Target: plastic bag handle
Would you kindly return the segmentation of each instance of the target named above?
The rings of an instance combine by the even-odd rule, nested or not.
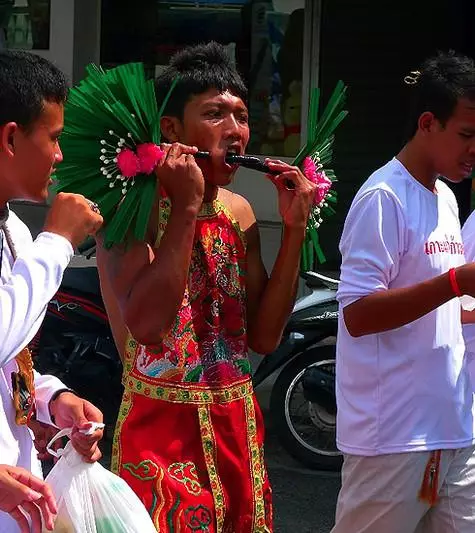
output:
[[[52,448],[52,446],[55,442],[61,438],[66,437],[64,436],[70,437],[73,428],[65,428],[61,430],[50,440],[48,444],[46,450],[47,448],[48,453],[57,458],[61,457],[64,451],[64,448],[61,448],[57,451]]]
[[[65,428],[59,431],[50,441],[47,446],[47,450],[52,456],[57,458],[62,456],[64,449],[62,448],[56,451],[51,447],[57,440],[66,436],[70,438],[73,428],[71,427],[69,428]],[[97,429],[102,429],[106,426],[102,423],[94,422],[90,422],[91,428],[79,430],[82,434],[87,435],[92,435]]]

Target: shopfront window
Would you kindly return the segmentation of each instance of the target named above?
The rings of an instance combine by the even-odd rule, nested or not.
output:
[[[136,9],[132,9],[130,0],[102,0],[101,62],[104,66],[111,66],[131,61],[143,61],[150,70],[150,74],[157,74],[167,63],[172,54],[185,46],[214,40],[226,45],[230,55],[248,84],[251,136],[248,153],[285,156],[291,157],[296,154],[300,145],[300,134],[302,95],[302,73],[304,37],[305,0],[143,0],[135,3]]]
[[[0,48],[45,50],[49,49],[50,33],[50,20],[51,0],[0,0]]]

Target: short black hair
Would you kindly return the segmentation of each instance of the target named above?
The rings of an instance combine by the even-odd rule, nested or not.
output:
[[[414,83],[409,85],[411,99],[409,117],[409,126],[408,137],[412,138],[417,131],[419,117],[425,112],[430,111],[444,125],[453,113],[459,99],[465,98],[475,102],[475,63],[471,58],[458,54],[452,50],[447,52],[439,52],[435,55],[425,60],[416,73],[411,73]]]
[[[66,101],[68,90],[68,84],[63,73],[49,61],[35,54],[21,51],[0,50],[0,126],[10,122],[15,122],[25,129],[29,129],[40,116],[43,110],[45,101],[49,102],[62,103]]]
[[[185,105],[193,96],[201,94],[211,89],[215,89],[221,92],[228,91],[247,102],[247,89],[243,80],[231,60],[225,47],[211,40],[211,42],[187,47],[173,55],[168,66],[157,78],[155,83],[156,95],[159,108],[174,81],[179,75],[179,79],[164,111],[164,115],[174,116],[182,120]]]

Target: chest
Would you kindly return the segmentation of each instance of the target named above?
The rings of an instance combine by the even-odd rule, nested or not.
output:
[[[189,282],[188,286],[189,294],[193,298],[203,291],[208,292],[215,289],[231,296],[236,296],[244,290],[246,267],[246,249],[244,239],[238,227],[226,218],[222,217],[214,217],[209,219],[199,219],[196,226],[195,237],[189,272]]]
[[[445,273],[452,267],[456,267],[464,263],[464,250],[459,219],[456,207],[453,203],[443,198],[436,198],[432,201],[427,201],[422,207],[414,206],[406,213],[405,226],[402,237],[404,245],[400,261],[400,271],[404,277],[411,276],[416,279],[425,279]]]

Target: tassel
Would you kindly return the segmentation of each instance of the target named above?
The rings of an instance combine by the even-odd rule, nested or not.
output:
[[[441,450],[436,450],[431,453],[424,472],[424,475],[421,487],[419,491],[419,500],[428,503],[431,508],[437,503],[438,497],[439,475],[441,454]]]

